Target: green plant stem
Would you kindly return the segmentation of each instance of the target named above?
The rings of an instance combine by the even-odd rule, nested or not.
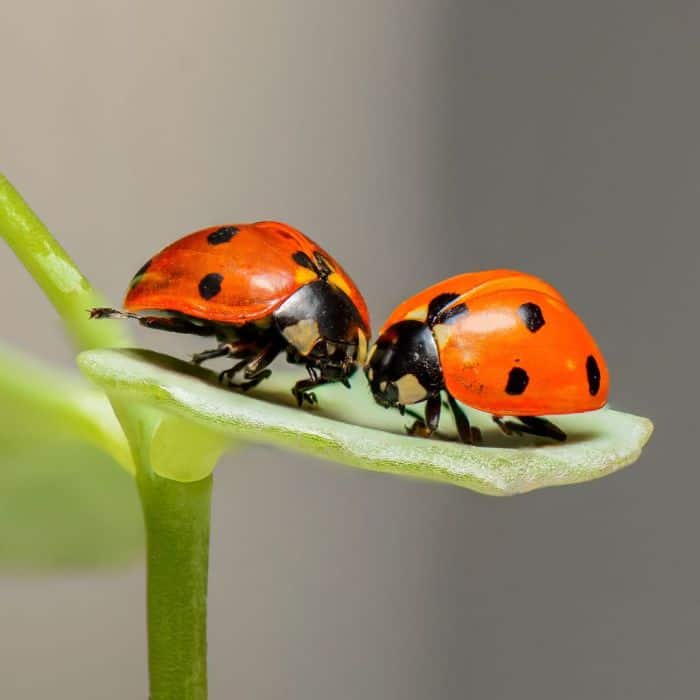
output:
[[[127,399],[120,404],[119,418],[123,427],[128,427],[129,450],[139,466],[136,476],[143,511],[147,537],[149,667],[151,682],[151,700],[207,700],[206,611],[210,509],[212,477],[184,483],[159,477],[153,470],[163,456],[153,438],[163,421],[159,412]],[[77,346],[84,349],[117,347],[129,344],[123,325],[117,321],[90,321],[88,313],[89,308],[104,305],[104,301],[10,182],[0,172],[0,234],[41,288],[59,313]],[[44,407],[54,418],[58,415],[84,438],[87,434],[90,439],[120,458],[123,465],[130,469],[132,465],[123,443],[107,444],[107,433],[95,435],[105,426],[109,431],[117,426],[110,420],[84,418],[83,413],[104,412],[105,404],[84,406],[85,400],[68,415],[65,404],[55,400]],[[227,441],[217,436],[209,446],[197,430],[172,430],[167,434],[171,460],[181,469],[180,461],[186,461],[193,432],[197,437],[195,446],[211,469]],[[183,471],[188,477],[202,473],[202,466],[195,463],[195,468]],[[35,394],[39,391],[38,381],[34,386]]]
[[[104,305],[104,300],[94,290],[67,253],[54,238],[7,178],[0,173],[0,237],[4,238],[17,257],[39,285],[61,316],[77,346],[83,349],[124,346],[129,343],[122,324],[109,320],[97,322],[89,320],[88,311],[91,307]]]
[[[206,630],[208,561],[212,476],[197,482],[181,483],[141,470],[137,479],[144,515],[147,538],[147,585],[150,700],[207,700],[207,653]]]

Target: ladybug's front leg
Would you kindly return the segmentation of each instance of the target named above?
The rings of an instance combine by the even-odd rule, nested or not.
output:
[[[318,374],[313,367],[307,365],[307,370],[309,374],[309,379],[301,380],[297,381],[292,389],[292,393],[297,401],[297,405],[301,407],[305,401],[312,405],[317,403],[318,401],[313,389],[319,386],[329,383]]]
[[[102,307],[91,309],[89,313],[91,319],[109,318],[114,319],[134,319],[144,326],[153,329],[186,334],[192,334],[200,336],[211,336],[215,334],[215,327],[210,323],[177,315],[147,315]]]
[[[419,419],[415,420],[411,427],[406,428],[409,435],[423,437],[429,437],[437,430],[439,423],[442,405],[440,393],[429,396],[426,402],[425,415],[425,419]]]

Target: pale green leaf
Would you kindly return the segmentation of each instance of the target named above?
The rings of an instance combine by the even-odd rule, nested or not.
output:
[[[46,439],[71,439],[86,442],[108,453],[128,471],[133,473],[134,468],[128,444],[106,396],[82,378],[27,358],[0,344],[0,441],[4,438],[23,439],[27,442],[40,442]]]
[[[143,548],[143,523],[134,480],[108,456],[91,445],[44,436],[41,441],[12,438],[0,433],[0,571],[51,571],[59,569],[89,569],[118,566],[136,561]]]
[[[217,386],[215,374],[166,356],[144,350],[93,350],[80,355],[79,364],[84,372],[118,401],[141,401],[166,412],[185,418],[218,435],[244,441],[269,444],[361,468],[447,482],[488,494],[503,495],[520,493],[543,487],[597,479],[635,461],[652,432],[652,423],[645,418],[609,410],[556,418],[558,423],[569,435],[569,440],[561,445],[541,440],[502,436],[487,416],[470,410],[471,421],[482,429],[485,445],[474,448],[450,440],[453,428],[445,419],[443,438],[426,440],[407,436],[403,427],[409,420],[375,405],[360,372],[355,376],[352,391],[336,384],[318,389],[319,407],[299,409],[295,406],[289,390],[298,373],[278,370],[255,390],[246,395]]]
[[[92,387],[82,378],[24,358],[14,351],[0,346],[0,570],[53,570],[59,568],[91,568],[117,565],[133,560],[142,549],[142,519],[133,477],[123,470],[134,471],[131,455],[122,430],[104,393]]]

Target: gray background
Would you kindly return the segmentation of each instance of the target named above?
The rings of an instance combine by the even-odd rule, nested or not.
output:
[[[377,324],[402,298],[447,275],[479,268],[514,266],[543,276],[562,290],[599,340],[612,371],[612,405],[655,418],[657,433],[637,466],[598,482],[499,501],[455,488],[363,473],[259,448],[217,470],[214,512],[210,621],[212,698],[398,699],[451,698],[695,698],[700,621],[696,502],[700,478],[692,444],[697,400],[698,223],[700,219],[699,5],[693,2],[439,2],[426,0],[326,2],[106,2],[16,2],[0,22],[0,167],[12,178],[94,282],[116,301],[134,270],[159,247],[191,229],[222,221],[279,218],[295,224],[332,250],[364,290]],[[122,574],[0,579],[0,684],[3,698],[144,698],[143,570],[137,567]],[[8,252],[0,252],[4,340],[66,364],[72,359],[53,312]],[[139,342],[183,355],[189,348],[178,339],[143,332]]]

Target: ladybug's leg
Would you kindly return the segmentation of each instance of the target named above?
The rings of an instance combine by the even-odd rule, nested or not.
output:
[[[271,375],[271,371],[267,366],[275,359],[282,349],[278,344],[271,343],[260,351],[256,356],[249,360],[244,369],[243,374],[245,381],[239,385],[239,388],[246,391],[252,388]]]
[[[412,426],[406,429],[409,435],[424,437],[430,437],[438,428],[442,405],[440,394],[434,394],[427,397],[424,419],[417,419]]]
[[[476,442],[481,442],[481,433],[478,428],[470,426],[469,420],[465,412],[453,397],[447,392],[448,403],[453,415],[460,440],[467,444],[473,444]]]
[[[508,436],[512,436],[514,432],[512,428],[516,425],[514,422],[508,421],[504,421],[502,416],[492,415],[492,419],[504,434]]]
[[[558,441],[565,441],[567,437],[566,433],[553,423],[545,418],[530,416],[517,416],[521,423],[509,420],[504,421],[502,416],[493,416],[493,420],[506,435],[511,435],[515,433],[519,435],[526,434],[549,438]]]
[[[537,436],[546,437],[558,441],[565,441],[567,437],[566,433],[553,423],[547,419],[541,417],[527,416],[518,416],[519,420],[525,425],[519,429],[521,432],[528,433]]]
[[[218,379],[220,383],[225,384],[230,387],[237,387],[238,385],[234,380],[235,375],[244,369],[247,365],[250,358],[246,358],[238,362],[234,366],[227,370],[220,372]]]
[[[127,312],[109,308],[92,308],[90,312],[90,318],[125,318],[137,320],[140,324],[149,328],[173,332],[203,336],[210,336],[215,334],[215,330],[211,323],[195,321],[183,316],[172,315],[154,316],[143,316],[137,313]]]
[[[220,343],[217,348],[200,352],[193,355],[191,360],[194,364],[199,365],[208,360],[226,356],[238,359],[243,359],[248,360],[260,351],[260,345],[248,342],[232,340]]]
[[[223,372],[219,375],[219,381],[228,383],[228,386],[240,389],[246,391],[252,388],[258,384],[263,380],[270,376],[271,370],[265,368],[276,358],[282,348],[277,343],[271,343],[260,349],[257,353],[244,358],[230,369]],[[243,381],[239,382],[235,381],[235,375],[240,372],[243,374]]]
[[[232,350],[232,345],[225,343],[220,345],[215,349],[200,352],[193,355],[191,360],[194,364],[199,365],[208,360],[217,358],[229,355]]]
[[[210,336],[215,334],[215,330],[211,325],[192,322],[185,318],[175,317],[143,316],[145,317],[137,317],[140,324],[149,328],[185,334],[192,334],[202,336]]]
[[[296,399],[298,406],[301,407],[305,401],[312,405],[317,403],[318,401],[313,389],[319,386],[329,383],[328,381],[323,379],[316,373],[312,367],[306,366],[310,376],[309,379],[301,380],[297,381],[292,389],[292,393]]]

